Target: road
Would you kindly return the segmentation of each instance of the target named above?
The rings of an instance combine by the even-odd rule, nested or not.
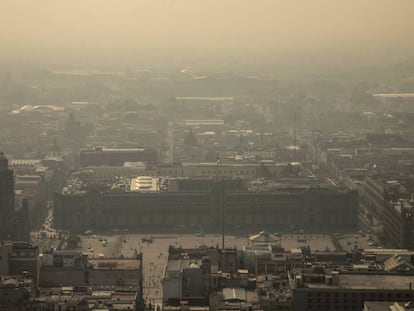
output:
[[[379,244],[378,240],[375,235],[371,234],[359,233],[357,234],[349,234],[341,236],[338,240],[338,242],[342,248],[344,250],[350,252],[354,250],[355,248],[358,249],[374,248],[379,246]]]
[[[47,212],[47,216],[39,231],[31,232],[30,236],[33,242],[37,244],[40,252],[44,252],[45,250],[49,250],[53,248],[57,248],[60,243],[59,234],[53,226],[53,209],[49,208]]]

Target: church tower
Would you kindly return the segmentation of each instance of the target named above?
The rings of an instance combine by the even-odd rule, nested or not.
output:
[[[13,170],[10,169],[8,165],[8,160],[1,151],[0,153],[0,240],[10,239],[12,238],[12,234],[14,222],[14,209],[15,205],[14,184]]]

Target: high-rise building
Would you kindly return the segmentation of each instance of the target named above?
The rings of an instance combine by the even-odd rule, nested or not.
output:
[[[12,233],[14,221],[14,210],[15,204],[14,185],[13,170],[10,169],[8,165],[8,160],[1,151],[0,156],[0,240],[12,238]]]

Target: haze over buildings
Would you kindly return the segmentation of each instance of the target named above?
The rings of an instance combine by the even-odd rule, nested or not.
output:
[[[413,0],[332,1],[230,0],[112,0],[34,1],[0,0],[0,311],[68,310],[77,311],[195,311],[414,310],[414,42]]]
[[[6,0],[1,2],[0,34],[3,59],[24,60],[24,63],[39,62],[62,66],[72,63],[84,66],[88,63],[105,67],[121,64],[145,64],[155,66],[159,64],[171,66],[171,61],[188,66],[204,65],[213,62],[232,64],[250,64],[267,62],[282,64],[292,64],[323,65],[323,60],[340,66],[342,62],[373,63],[372,55],[377,55],[375,62],[381,61],[392,62],[402,55],[409,58],[413,48],[411,37],[414,24],[410,14],[414,9],[414,4],[409,0],[388,1],[384,0],[350,1],[333,2],[328,0],[302,1],[265,0],[258,2],[231,0],[222,2],[218,0],[202,1],[183,0],[177,1],[126,0],[121,2],[111,0],[103,2],[96,0],[80,1],[14,1]]]

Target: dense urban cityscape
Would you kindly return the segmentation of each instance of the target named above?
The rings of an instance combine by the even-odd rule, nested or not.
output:
[[[403,56],[391,50],[348,58],[343,54],[330,58],[308,54],[295,64],[283,59],[218,56],[177,55],[170,55],[154,65],[155,54],[148,63],[126,58],[111,65],[101,59],[77,60],[78,55],[67,50],[67,62],[54,55],[48,59],[1,56],[0,65],[0,311],[201,311],[414,310],[414,52]]]

